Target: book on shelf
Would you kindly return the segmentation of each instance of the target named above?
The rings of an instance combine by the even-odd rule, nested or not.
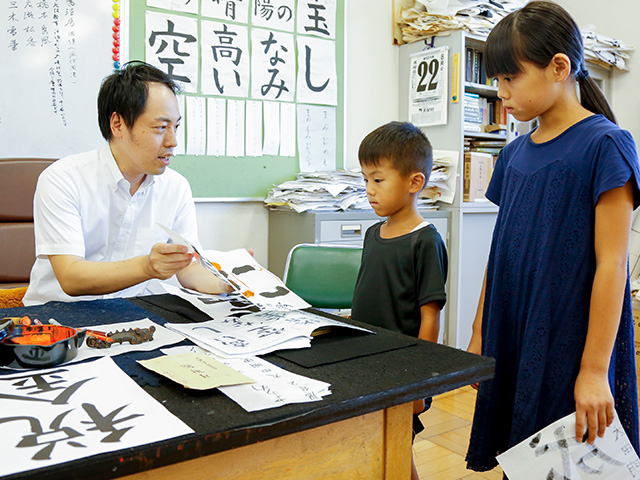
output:
[[[464,153],[463,176],[463,202],[473,202],[479,200],[485,200],[485,195],[493,169],[494,162],[493,155],[487,153],[470,151]]]
[[[465,121],[464,124],[464,131],[466,132],[475,133],[479,133],[483,132],[482,124],[481,123],[469,122]]]
[[[484,66],[482,49],[481,50],[468,46],[465,49],[465,81],[468,83],[473,83],[485,85],[492,85],[491,78],[487,78]]]

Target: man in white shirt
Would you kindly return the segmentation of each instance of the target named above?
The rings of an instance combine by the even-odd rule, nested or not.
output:
[[[153,279],[167,279],[175,275],[183,286],[206,293],[219,293],[227,290],[227,286],[197,263],[184,246],[167,243],[167,235],[157,224],[165,225],[199,247],[195,211],[190,187],[186,179],[168,167],[176,141],[176,134],[181,118],[175,94],[176,86],[162,71],[142,62],[131,62],[104,80],[98,96],[98,118],[101,131],[108,144],[101,149],[63,158],[55,162],[40,175],[34,201],[34,218],[37,258],[31,273],[30,284],[23,301],[25,305],[41,304],[51,300],[67,301],[114,297],[128,297],[144,294],[148,282]]]

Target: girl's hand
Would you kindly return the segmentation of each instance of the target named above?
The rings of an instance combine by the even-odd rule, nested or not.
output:
[[[609,385],[607,372],[599,373],[581,370],[577,378],[575,386],[574,395],[576,403],[576,439],[581,442],[586,430],[588,434],[588,443],[593,445],[596,435],[602,438],[606,427],[610,426],[614,418],[614,402]]]

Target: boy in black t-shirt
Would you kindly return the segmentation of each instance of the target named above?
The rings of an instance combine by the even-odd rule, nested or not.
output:
[[[417,209],[418,195],[428,180],[433,163],[431,146],[425,135],[411,123],[392,122],[378,128],[365,137],[359,148],[359,159],[366,185],[368,199],[375,213],[387,219],[372,226],[366,232],[361,266],[355,288],[351,318],[433,342],[438,340],[440,312],[446,301],[445,286],[448,262],[445,244],[433,225],[423,219]],[[417,416],[425,410],[425,401],[414,401],[414,435],[424,428]],[[418,478],[414,465],[411,478]]]

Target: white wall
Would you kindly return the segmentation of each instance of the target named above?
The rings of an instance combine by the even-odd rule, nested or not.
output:
[[[393,45],[393,0],[345,0],[347,5],[346,24],[346,118],[345,167],[352,169],[359,169],[357,153],[360,142],[371,131],[383,124],[398,119],[398,82],[399,48]]]
[[[637,24],[640,19],[640,2],[636,0],[615,0],[604,3],[600,0],[558,0],[560,4],[567,9],[581,28],[594,25],[597,33],[614,37],[624,43],[640,49],[640,29]],[[621,127],[630,131],[638,144],[640,140],[640,94],[639,90],[640,82],[640,51],[633,52],[627,64],[630,71],[624,72],[617,69],[613,69],[613,79],[612,98],[609,99]]]
[[[225,251],[240,248],[245,248],[253,250],[255,259],[267,269],[268,247],[268,211],[262,202],[207,202],[196,199],[196,209],[199,239],[204,249],[209,249]]]

